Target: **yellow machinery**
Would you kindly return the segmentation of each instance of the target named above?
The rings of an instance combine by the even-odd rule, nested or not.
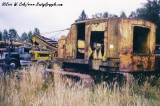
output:
[[[58,42],[41,36],[32,36],[33,47],[33,51],[37,45],[38,45],[36,52],[34,50],[33,52],[35,60],[41,60],[45,59],[49,61],[54,59],[49,58],[49,56],[54,57],[58,61],[62,62],[64,66],[67,64],[66,66],[77,66],[81,68],[85,66],[90,69],[95,70],[109,71],[109,72],[113,71],[124,72],[155,71],[155,55],[154,53],[155,49],[156,27],[154,23],[145,20],[139,19],[112,18],[108,18],[106,19],[92,19],[80,21],[76,22],[72,24],[67,37],[62,36]],[[42,55],[38,56],[34,55],[37,53],[40,53],[44,47],[49,51],[48,59]]]
[[[32,61],[41,61],[39,60],[47,61],[51,61],[51,57],[53,57],[57,56],[57,51],[58,45],[57,41],[55,41],[51,39],[47,38],[43,36],[39,36],[33,35],[31,41],[32,39],[32,51],[30,51],[30,53],[32,56]]]
[[[31,51],[30,53],[32,57],[32,61],[36,61],[40,60],[51,61],[50,53],[47,51]]]
[[[67,64],[66,67],[70,65],[70,66],[74,66],[78,65],[78,67],[86,66],[90,68],[88,69],[107,71],[112,72],[110,71],[125,72],[136,72],[143,71],[141,72],[154,71],[155,69],[155,55],[154,53],[155,49],[156,31],[156,27],[154,23],[144,20],[140,19],[120,18],[108,18],[106,19],[90,19],[76,22],[72,24],[69,32],[66,38],[67,39],[60,39],[58,43],[58,58],[64,58],[63,62],[65,67],[65,63]]]
[[[156,27],[154,23],[144,20],[140,19],[120,18],[105,18],[103,19],[91,19],[74,22],[71,26],[69,32],[67,36],[63,36],[57,42],[42,36],[33,36],[32,39],[33,45],[33,49],[32,53],[35,60],[54,61],[53,64],[51,63],[50,68],[54,68],[54,64],[59,65],[63,64],[63,68],[66,69],[70,68],[75,69],[76,73],[76,77],[82,79],[82,75],[81,72],[88,74],[96,78],[102,79],[101,73],[105,81],[107,78],[105,73],[114,73],[114,75],[118,74],[118,78],[120,73],[125,75],[127,73],[155,72],[155,51],[156,31]],[[47,49],[45,56],[42,51],[42,49]],[[37,55],[41,53],[44,55]],[[109,80],[113,78],[108,77]],[[55,73],[52,69],[51,72]],[[54,59],[51,57],[56,57]],[[59,73],[63,75],[63,73]],[[74,75],[70,75],[71,77]]]

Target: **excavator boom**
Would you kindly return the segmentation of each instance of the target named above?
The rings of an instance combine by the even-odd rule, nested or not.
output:
[[[57,56],[58,44],[58,42],[51,39],[47,38],[43,36],[37,35],[33,35],[35,36],[32,36],[31,40],[33,45],[32,47],[32,51],[30,51],[30,53],[32,56],[32,60],[35,61],[45,60],[46,61],[51,61],[51,58]],[[42,47],[42,48],[40,47],[34,46],[36,45],[41,45]],[[43,48],[44,46],[45,48],[44,50]]]
[[[39,44],[44,46],[50,50],[53,51],[57,51],[58,46],[58,42],[51,39],[47,38],[43,36],[34,35],[33,37],[32,35],[32,39],[31,39],[33,44]]]

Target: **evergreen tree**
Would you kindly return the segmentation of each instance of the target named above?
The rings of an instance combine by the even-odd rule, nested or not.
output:
[[[108,12],[104,12],[103,14],[103,18],[108,18],[109,14]]]
[[[18,40],[18,36],[19,37],[16,30],[14,29],[9,29],[9,38],[11,38],[15,40]]]
[[[78,20],[83,20],[88,19],[88,17],[85,12],[84,9],[80,15]]]
[[[129,16],[129,18],[137,18],[136,12],[133,12],[133,10]]]
[[[142,8],[138,8],[136,11],[136,18],[140,18],[143,19],[148,20],[156,24],[157,26],[157,41],[156,39],[157,42],[156,43],[160,44],[160,0],[148,0],[147,3],[144,3]]]
[[[32,31],[29,31],[28,36],[28,41],[31,42],[31,38],[33,34],[32,35]]]
[[[2,37],[3,37],[1,30],[0,33],[0,41],[4,40],[3,39]]]
[[[28,38],[27,33],[23,32],[25,33],[22,33],[21,40],[24,42],[28,42]]]
[[[120,17],[122,18],[126,18],[126,15],[124,11],[122,11]]]
[[[33,34],[36,35],[40,35],[40,30],[37,28],[35,28]]]
[[[5,41],[10,38],[8,36],[8,31],[5,29],[3,32],[3,37]]]

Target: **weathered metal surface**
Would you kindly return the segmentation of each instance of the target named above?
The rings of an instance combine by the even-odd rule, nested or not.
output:
[[[136,20],[126,19],[122,19],[119,25],[120,33],[119,45],[120,67],[120,71],[152,71],[156,69],[154,69],[155,59],[154,51],[155,49],[155,29],[156,29],[154,24],[150,22],[142,20]],[[133,48],[133,46],[135,42],[133,40],[134,35],[133,34],[133,30],[134,26],[138,26],[143,28],[149,28],[150,30],[149,35],[147,37],[147,45],[149,49],[149,53],[134,53]]]
[[[66,77],[67,79],[66,78],[65,83],[67,83],[67,80],[70,79],[73,81],[74,84],[75,82],[75,85],[80,85],[84,87],[90,87],[94,85],[95,83],[91,76],[84,74],[77,73],[71,72],[67,72],[60,70],[48,69],[45,71],[52,73],[60,75],[62,78]],[[76,77],[79,79],[76,83],[75,81],[74,83],[75,79],[71,79],[71,78],[75,78]]]
[[[58,57],[61,58],[65,58],[65,53],[66,55],[65,51],[66,53],[66,37],[64,36],[62,36],[60,40],[58,42]]]
[[[96,59],[100,59],[103,63],[97,64],[100,66],[90,66],[93,67],[105,66],[108,67],[113,67],[113,64],[116,64],[114,61],[110,61],[110,63],[105,65],[104,66],[103,61],[105,61],[109,58],[118,58],[119,62],[119,71],[126,72],[147,71],[151,71],[155,70],[155,57],[154,53],[155,49],[156,27],[153,23],[144,20],[138,19],[109,18],[107,19],[96,19],[80,21],[73,24],[72,25],[69,32],[68,37],[67,35],[65,46],[66,46],[65,52],[65,56],[61,57],[77,60],[75,59],[83,59],[87,61]],[[79,49],[80,45],[77,41],[81,41],[84,43],[82,44],[84,48]],[[64,45],[62,42],[60,45],[62,44]],[[112,64],[112,66],[110,65],[108,64]],[[142,50],[138,50],[141,49],[142,47]],[[140,44],[142,45],[137,45]],[[77,56],[80,55],[82,56]],[[116,65],[114,66],[117,67]]]
[[[59,45],[58,50],[58,58],[63,58],[61,57],[65,58],[69,58],[67,57],[71,58],[75,58],[76,56],[77,40],[76,41],[77,37],[76,39],[77,35],[76,37],[77,34],[76,25],[72,25],[68,34],[67,38],[62,37],[58,42],[58,47]]]

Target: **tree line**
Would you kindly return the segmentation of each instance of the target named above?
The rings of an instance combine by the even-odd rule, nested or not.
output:
[[[119,16],[115,14],[111,14],[107,12],[101,13],[97,13],[91,16],[93,17],[90,18],[104,18],[113,17],[128,18],[142,19],[150,21],[156,24],[157,28],[156,35],[156,43],[159,44],[160,44],[160,0],[147,0],[147,2],[142,4],[142,7],[137,9],[135,10],[137,11],[132,11],[129,16],[126,16],[125,12],[123,10],[120,15],[121,16]],[[78,19],[75,21],[86,20],[84,19],[89,19],[87,13],[86,15],[85,10],[83,10],[80,15]]]
[[[92,19],[97,18],[102,18],[115,17],[127,18],[127,17],[124,11],[122,11],[120,15],[121,16],[119,16],[115,14],[111,14],[107,12],[101,13],[100,12],[92,15],[92,18],[91,16]],[[85,13],[85,9],[84,11],[83,9],[79,17],[76,21],[82,21],[80,20],[90,19],[90,18],[87,17],[89,16]]]
[[[30,42],[32,42],[30,40],[33,34],[34,35],[40,35],[40,30],[37,28],[36,28],[32,31],[27,32],[29,33],[24,32],[20,35],[18,35],[17,31],[13,28],[11,29],[8,30],[8,32],[5,28],[3,32],[1,30],[0,33],[0,41],[6,41],[11,39],[15,41]]]

